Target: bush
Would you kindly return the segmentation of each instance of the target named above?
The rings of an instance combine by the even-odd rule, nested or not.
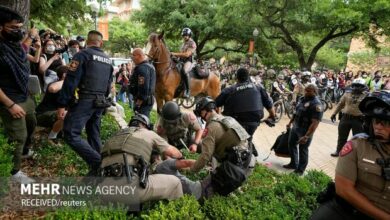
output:
[[[67,209],[59,210],[55,212],[48,214],[45,219],[52,220],[66,220],[81,219],[86,220],[107,219],[119,220],[124,219],[122,220],[128,219],[126,215],[127,211],[122,208],[114,208],[110,207],[106,208],[95,207],[89,209],[85,208],[79,209]]]
[[[6,138],[4,133],[3,128],[0,128],[0,177],[7,177],[11,175],[11,171],[13,167],[13,161],[12,163],[14,147],[13,145],[8,143],[8,139]]]

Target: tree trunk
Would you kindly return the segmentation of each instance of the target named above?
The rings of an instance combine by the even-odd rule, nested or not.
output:
[[[0,0],[0,5],[3,6],[7,7],[14,10],[24,17],[25,21],[25,27],[27,24],[30,12],[30,0]]]

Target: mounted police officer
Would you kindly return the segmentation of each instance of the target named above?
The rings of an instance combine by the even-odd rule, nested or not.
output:
[[[364,133],[358,134],[345,144],[340,153],[336,168],[335,181],[335,185],[328,188],[327,192],[328,197],[324,196],[323,204],[313,213],[311,219],[390,219],[390,114],[390,96],[389,91],[382,91],[369,94],[359,105],[359,109],[365,115]]]
[[[135,48],[132,53],[132,58],[136,66],[130,80],[130,92],[134,97],[135,104],[134,105],[134,111],[145,115],[149,118],[154,102],[154,96],[156,81],[156,74],[155,69],[153,65],[149,64],[146,56],[141,48]]]
[[[272,123],[268,123],[269,126],[273,126],[272,122],[275,118],[275,114],[271,100],[266,91],[261,85],[256,85],[249,80],[249,74],[247,69],[243,68],[239,68],[237,71],[237,83],[234,85],[224,89],[216,99],[216,103],[217,107],[224,106],[224,115],[234,117],[247,132],[250,136],[249,141],[251,141],[253,135],[260,123],[260,122],[264,115],[263,108],[265,107],[269,113],[268,120]]]
[[[181,48],[181,52],[173,52],[171,53],[172,55],[180,58],[180,59],[184,64],[184,74],[182,74],[186,89],[183,95],[183,97],[187,98],[190,97],[190,78],[189,73],[193,67],[194,57],[196,50],[197,45],[196,45],[195,41],[191,38],[192,34],[192,33],[191,29],[186,27],[182,31],[182,35],[184,42]]]
[[[152,151],[156,150],[162,153],[166,157],[177,158],[181,158],[182,154],[174,147],[170,145],[162,138],[153,131],[149,130],[151,126],[148,117],[141,114],[137,114],[130,119],[129,127],[120,131],[108,140],[106,142],[101,152],[102,156],[101,170],[103,177],[115,177],[113,178],[108,178],[101,184],[106,185],[129,185],[136,186],[136,191],[141,203],[148,201],[166,199],[177,199],[183,195],[183,189],[180,181],[175,175],[153,174],[149,175],[150,169],[150,162],[152,158]],[[133,199],[126,195],[116,195],[106,199],[112,202],[119,202],[127,204],[131,204],[135,202]]]
[[[68,111],[65,118],[63,130],[66,142],[87,162],[90,167],[90,175],[95,175],[101,161],[100,152],[101,145],[100,134],[100,124],[102,115],[106,107],[110,106],[109,102],[105,99],[109,96],[113,74],[113,69],[111,61],[101,48],[103,46],[102,33],[93,30],[88,33],[87,44],[87,49],[83,50],[75,55],[70,63],[68,72],[57,100],[58,104],[57,114],[59,119],[63,119],[65,114],[65,108],[68,107]],[[88,141],[82,140],[81,135],[84,126],[86,130]]]
[[[194,113],[190,112],[181,112],[180,108],[176,102],[170,101],[165,103],[162,109],[162,114],[157,126],[157,133],[161,136],[168,140],[168,143],[179,148],[188,147],[191,152],[200,152],[200,147],[198,148],[200,144],[203,132],[200,124]],[[193,139],[192,136],[193,132],[195,132],[195,136]]]
[[[248,176],[255,163],[255,159],[250,150],[248,142],[249,135],[245,130],[234,118],[227,116],[223,116],[216,113],[216,103],[209,97],[204,97],[198,102],[194,111],[196,115],[206,122],[206,127],[204,132],[205,136],[202,142],[202,152],[200,156],[195,162],[189,163],[191,165],[190,170],[193,172],[198,172],[215,158],[217,163],[213,163],[213,173],[201,181],[202,191],[202,196],[207,198],[216,193],[223,195],[227,195],[242,185]]]
[[[335,110],[331,116],[332,123],[336,121],[336,115],[342,110],[343,113],[340,122],[338,126],[338,139],[336,151],[330,155],[337,158],[341,149],[346,142],[351,129],[353,134],[354,135],[363,132],[363,113],[360,111],[358,106],[361,101],[366,97],[368,89],[363,79],[356,79],[352,82],[350,90],[346,90],[345,94],[342,96],[340,101]]]
[[[318,92],[317,87],[313,84],[306,85],[304,97],[301,97],[298,102],[296,108],[296,112],[290,121],[287,125],[288,130],[293,122],[293,126],[290,132],[289,137],[289,149],[291,160],[289,164],[283,166],[284,168],[289,169],[294,169],[294,173],[298,175],[303,175],[304,172],[308,163],[308,158],[309,154],[308,149],[312,140],[313,135],[321,120],[323,114],[322,109],[322,105],[320,101],[317,96]],[[299,143],[299,154],[297,146]]]

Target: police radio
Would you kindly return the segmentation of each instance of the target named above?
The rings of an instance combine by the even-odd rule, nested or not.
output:
[[[390,158],[385,159],[383,158],[377,158],[376,161],[377,164],[381,166],[382,170],[382,177],[387,181],[389,181],[390,179]]]

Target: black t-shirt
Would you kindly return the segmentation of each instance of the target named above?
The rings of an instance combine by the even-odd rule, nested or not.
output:
[[[18,85],[15,79],[15,77],[10,68],[6,63],[0,62],[0,87],[2,91],[6,94],[6,96],[16,103],[21,103],[26,101],[27,99],[28,94],[23,92]],[[1,102],[0,105],[2,105]]]
[[[57,110],[57,99],[59,95],[59,92],[55,93],[51,93],[47,90],[45,94],[44,98],[41,103],[37,106],[36,110],[37,114],[41,114],[48,111],[53,111]],[[47,86],[49,87],[52,83]]]
[[[53,61],[51,65],[47,68],[53,71],[56,71],[57,68],[62,65],[62,59],[60,58],[58,59]],[[42,56],[45,60],[46,58],[46,62],[51,59],[54,55],[55,54],[43,54]]]

